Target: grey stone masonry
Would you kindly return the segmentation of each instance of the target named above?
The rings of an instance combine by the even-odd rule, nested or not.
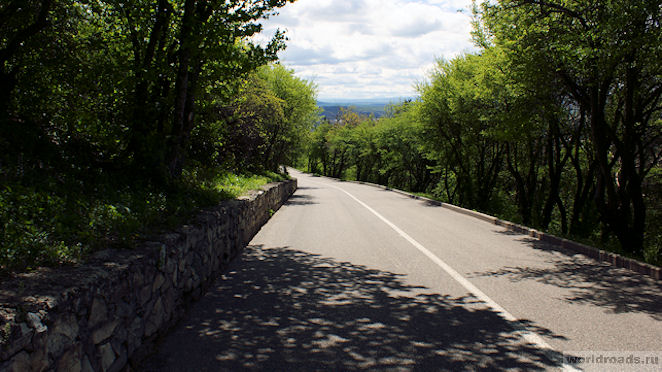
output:
[[[0,282],[0,371],[119,371],[127,368],[130,358],[148,347],[182,316],[188,304],[199,297],[225,267],[245,246],[270,217],[289,197],[297,187],[296,180],[266,185],[263,189],[200,212],[191,222],[174,231],[150,239],[131,250],[111,250],[99,252],[83,265],[50,269],[44,268]]]

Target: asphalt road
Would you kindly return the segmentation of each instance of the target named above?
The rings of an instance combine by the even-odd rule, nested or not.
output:
[[[662,370],[662,285],[646,277],[580,256],[464,215],[374,187],[316,177],[295,172],[300,188],[260,231],[240,257],[160,345],[158,352],[146,361],[142,369],[164,371],[275,370],[282,371],[380,369],[391,370],[466,370],[487,369],[552,370],[572,367],[562,356],[593,358],[580,366],[588,370]],[[649,357],[648,364],[632,365],[634,359]]]

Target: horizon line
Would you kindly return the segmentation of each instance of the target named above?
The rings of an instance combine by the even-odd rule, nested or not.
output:
[[[408,99],[415,99],[419,96],[389,96],[383,97],[378,96],[374,97],[366,97],[362,98],[352,97],[320,97],[316,99],[319,102],[324,102],[328,101],[337,102],[360,101],[374,101],[378,100],[389,101],[400,101]]]

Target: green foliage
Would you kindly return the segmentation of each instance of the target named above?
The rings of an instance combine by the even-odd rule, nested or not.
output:
[[[275,170],[281,165],[295,163],[306,144],[311,130],[318,120],[318,109],[316,105],[316,87],[311,83],[296,77],[293,71],[277,64],[263,66],[247,78],[228,105],[209,105],[204,115],[203,121],[211,123],[208,130],[197,130],[193,132],[191,152],[200,163],[216,161],[236,170]],[[213,154],[205,159],[204,154]]]
[[[261,66],[257,71],[257,76],[265,82],[269,90],[280,100],[285,124],[283,128],[277,131],[272,131],[272,148],[275,152],[272,160],[266,162],[267,165],[276,166],[280,164],[293,164],[303,150],[307,139],[312,129],[319,120],[320,111],[317,105],[317,87],[311,82],[296,77],[293,70],[288,69],[279,64]]]
[[[308,147],[308,171],[339,178],[354,178],[359,180],[384,184],[411,190],[424,191],[429,187],[431,180],[429,169],[429,162],[425,156],[424,148],[420,140],[423,131],[416,118],[414,108],[415,104],[408,102],[394,108],[392,117],[375,120],[370,117],[361,115],[349,110],[342,110],[338,121],[333,123],[325,122],[315,128]]]
[[[419,86],[421,94],[420,114],[424,127],[429,157],[436,161],[435,173],[444,175],[441,179],[445,195],[453,198],[449,201],[458,203],[473,209],[486,210],[493,194],[501,167],[504,148],[493,136],[494,126],[501,121],[503,106],[503,92],[506,86],[494,77],[499,75],[490,53],[484,55],[461,57],[449,62],[441,61],[433,74],[430,84]]]
[[[556,104],[565,101],[565,106],[582,118],[579,124],[587,126],[589,138],[583,139],[593,173],[588,179],[595,182],[595,202],[604,230],[618,239],[624,251],[639,256],[643,255],[647,213],[642,185],[650,169],[659,165],[661,128],[655,124],[660,118],[661,106],[662,68],[658,62],[662,56],[661,4],[659,0],[627,1],[600,0],[588,3],[560,0],[542,2],[527,0],[505,0],[497,2],[483,2],[477,12],[477,23],[481,26],[476,34],[480,39],[489,41],[503,50],[515,77],[536,94],[551,93],[557,95]]]
[[[251,37],[262,30],[259,22],[289,1],[115,0],[8,0],[0,3],[0,220],[0,263],[4,270],[25,269],[40,265],[80,261],[91,251],[109,246],[131,244],[134,234],[181,221],[195,209],[244,192],[277,176],[262,171],[275,171],[281,164],[297,164],[304,153],[309,171],[340,178],[353,178],[428,194],[445,201],[486,212],[658,263],[662,262],[661,196],[662,122],[662,41],[660,0],[623,1],[515,0],[488,1],[475,5],[474,34],[481,53],[439,62],[429,80],[419,86],[420,100],[391,107],[381,120],[342,108],[334,121],[319,122],[315,86],[279,64],[268,64],[285,45],[280,32],[264,47],[251,44]]]
[[[180,222],[196,209],[237,195],[277,177],[272,174],[254,177],[249,172],[260,172],[291,160],[312,126],[315,87],[280,66],[259,67],[277,59],[276,53],[284,47],[284,36],[279,31],[266,46],[253,45],[251,37],[262,30],[259,22],[290,1],[284,0],[219,1],[183,0],[130,1],[118,0],[8,0],[0,3],[0,205],[0,264],[3,270],[21,270],[47,264],[77,262],[91,252],[105,247],[130,245],[135,234]],[[246,156],[243,139],[259,139],[255,147],[260,156]]]
[[[234,198],[267,183],[284,180],[286,176],[271,172],[259,174],[233,174],[221,169],[199,169],[186,169],[186,181],[164,188],[159,188],[149,184],[139,185],[107,180],[81,185],[71,180],[45,180],[48,187],[26,187],[19,184],[6,185],[0,192],[0,242],[0,271],[28,270],[38,266],[80,262],[89,253],[110,247],[132,247],[139,235],[177,226],[201,208],[217,204],[221,200]]]
[[[479,54],[462,56],[449,61],[440,61],[427,82],[419,85],[420,100],[390,109],[390,116],[376,121],[350,112],[341,112],[339,120],[318,125],[312,134],[308,152],[308,170],[334,177],[359,179],[431,195],[437,199],[493,214],[500,217],[655,263],[660,263],[660,185],[662,86],[659,59],[661,34],[658,20],[661,16],[659,1],[628,2],[601,1],[599,6],[562,0],[547,2],[515,0],[485,3],[476,8],[475,37],[482,49]]]
[[[63,209],[64,201],[60,198],[38,193],[31,189],[16,184],[14,188],[7,186],[0,192],[0,219],[2,226],[0,239],[3,243],[0,255],[0,264],[4,267],[23,262],[30,262],[36,265],[56,262],[70,258],[76,258],[81,253],[76,246],[70,248],[55,236],[55,228],[58,224],[62,224],[61,217],[57,212]]]
[[[286,4],[287,0],[224,1],[176,0],[143,1],[99,0],[80,2],[68,0],[31,0],[24,5],[21,0],[11,0],[0,7],[0,15],[3,19],[0,48],[0,80],[3,84],[0,112],[0,139],[11,150],[6,161],[16,162],[15,154],[28,151],[44,162],[58,156],[75,163],[84,157],[95,166],[102,162],[131,168],[160,182],[177,182],[188,158],[189,140],[193,131],[204,132],[216,122],[195,119],[212,102],[229,102],[249,74],[258,67],[276,58],[276,52],[284,47],[283,36],[280,32],[264,47],[251,44],[250,38],[261,30],[259,20],[272,14],[275,9]],[[42,154],[32,144],[36,135],[52,144],[59,154]],[[14,135],[27,129],[30,136]]]

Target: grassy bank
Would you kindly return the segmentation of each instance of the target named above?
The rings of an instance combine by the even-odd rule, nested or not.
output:
[[[180,184],[164,186],[130,183],[128,177],[108,176],[81,178],[70,175],[56,175],[18,182],[5,182],[0,190],[0,275],[6,275],[13,272],[28,271],[40,266],[52,266],[82,262],[90,253],[111,247],[130,248],[142,234],[151,233],[170,228],[182,223],[198,210],[238,196],[268,183],[285,179],[285,175],[269,172],[254,174],[239,174],[213,169],[188,171]]]

